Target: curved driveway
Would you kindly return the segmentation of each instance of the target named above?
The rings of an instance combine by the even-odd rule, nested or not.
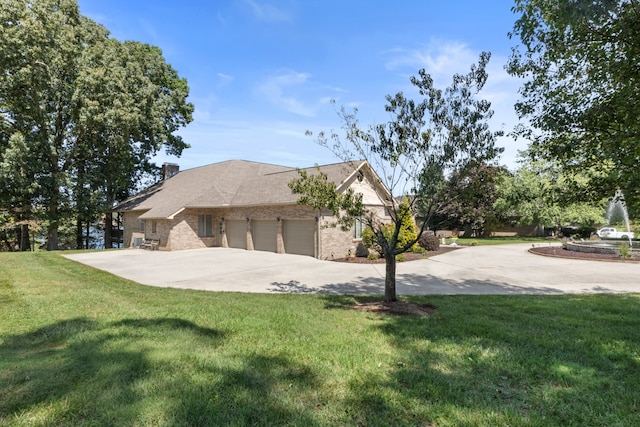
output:
[[[133,249],[73,254],[66,257],[145,285],[214,291],[302,293],[384,294],[384,264],[352,264],[318,260],[311,257],[219,248],[208,248],[172,252],[137,250]],[[640,264],[615,263],[543,257],[529,253],[530,244],[467,247],[427,259],[397,264],[397,295],[444,294],[542,294],[640,292]]]

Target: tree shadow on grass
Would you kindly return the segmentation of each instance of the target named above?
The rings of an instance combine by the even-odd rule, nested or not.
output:
[[[317,424],[308,412],[307,402],[303,398],[317,388],[317,379],[314,373],[307,367],[296,365],[286,358],[279,356],[254,355],[239,360],[237,365],[213,369],[210,373],[209,380],[192,383],[182,383],[175,389],[182,398],[173,400],[178,403],[172,410],[176,418],[190,425],[312,425]]]
[[[312,389],[315,378],[306,367],[294,365],[285,358],[254,355],[236,357],[233,366],[217,363],[215,358],[208,358],[224,344],[226,332],[200,326],[190,321],[176,318],[126,319],[116,322],[104,323],[84,318],[75,318],[54,323],[27,333],[5,336],[0,349],[0,425],[39,423],[43,425],[77,425],[81,424],[104,425],[184,425],[265,424],[265,420],[281,420],[286,423],[310,424],[311,419],[293,404],[273,396],[272,389]]]
[[[637,297],[610,295],[586,296],[555,296],[412,297],[412,301],[434,303],[439,310],[431,317],[384,316],[372,326],[387,335],[389,341],[398,351],[399,359],[379,368],[388,373],[381,381],[379,377],[361,378],[349,385],[348,404],[363,422],[368,425],[384,419],[393,420],[399,425],[513,425],[526,426],[551,425],[636,425],[640,417],[640,405],[635,397],[640,393],[640,310]],[[344,297],[327,296],[327,305],[341,307],[350,302]]]

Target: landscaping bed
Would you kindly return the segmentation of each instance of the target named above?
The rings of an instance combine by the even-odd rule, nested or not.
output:
[[[639,263],[640,259],[637,255],[631,258],[623,258],[616,254],[590,253],[584,252],[570,251],[560,246],[543,246],[539,247],[534,247],[528,250],[531,253],[546,256],[574,259],[579,259],[597,261],[618,262],[635,263]]]
[[[438,255],[462,248],[461,246],[442,246],[436,251],[428,251],[423,254],[422,253],[406,252],[403,255],[405,260],[399,262],[416,261],[414,260],[425,259]],[[350,257],[338,258],[331,260],[337,262],[341,262],[365,264],[385,264],[385,258],[377,258],[372,260],[366,257],[355,257]]]

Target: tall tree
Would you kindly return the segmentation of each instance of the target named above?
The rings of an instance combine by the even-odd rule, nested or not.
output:
[[[80,15],[76,0],[5,0],[0,11],[0,116],[2,120],[0,144],[1,161],[11,135],[20,132],[29,148],[32,174],[39,190],[29,201],[31,208],[38,206],[48,226],[47,249],[58,249],[58,228],[64,218],[75,217],[79,229],[97,217],[118,197],[126,195],[145,174],[153,171],[152,156],[163,147],[172,154],[179,155],[187,145],[173,132],[190,121],[193,106],[186,102],[188,86],[164,60],[158,48],[134,42],[119,42],[109,38],[105,28]]]
[[[494,204],[495,213],[505,222],[515,225],[537,225],[559,229],[565,224],[579,224],[585,226],[593,226],[603,222],[604,213],[607,196],[596,199],[589,197],[576,197],[588,190],[590,179],[598,179],[597,173],[590,174],[594,171],[583,171],[577,175],[562,170],[556,163],[526,160],[517,171],[511,174],[502,174],[498,180],[496,189],[497,195]]]
[[[392,195],[410,195],[410,209],[401,209],[393,197],[387,200],[393,225],[393,232],[388,234],[376,212],[366,210],[359,195],[352,192],[337,194],[335,183],[330,182],[324,174],[304,174],[289,184],[293,191],[301,195],[299,202],[317,208],[330,208],[342,227],[350,227],[355,218],[361,218],[373,231],[382,250],[386,265],[385,284],[385,301],[396,301],[396,256],[412,247],[425,229],[426,220],[415,238],[400,246],[399,237],[406,217],[419,211],[424,219],[437,211],[446,173],[473,161],[488,161],[495,158],[501,150],[495,147],[495,140],[499,133],[490,131],[486,122],[493,114],[488,101],[474,99],[475,94],[484,87],[487,77],[486,66],[490,58],[490,53],[481,53],[478,65],[473,65],[469,73],[462,75],[454,75],[452,84],[444,91],[436,88],[430,75],[423,69],[411,80],[424,98],[417,102],[407,98],[401,93],[387,97],[386,111],[392,116],[389,122],[361,129],[355,113],[349,113],[343,107],[339,112],[345,137],[335,132],[318,134],[316,141],[329,148],[342,160],[365,159],[375,169]]]
[[[640,75],[638,68],[640,57],[640,3],[636,0],[596,0],[592,1],[516,0],[513,12],[519,15],[511,36],[520,38],[522,45],[515,48],[507,68],[511,74],[527,79],[521,90],[522,99],[515,105],[520,117],[528,119],[531,127],[521,127],[518,133],[532,141],[531,150],[532,155],[550,160],[558,159],[564,167],[578,170],[596,167],[605,173],[601,179],[590,183],[611,197],[618,188],[623,190],[627,201],[637,204],[640,200],[640,174],[636,171],[640,160]]]
[[[29,222],[37,219],[37,211],[34,211],[32,204],[35,194],[41,192],[35,178],[38,167],[31,158],[34,156],[21,133],[13,133],[9,139],[0,162],[0,198],[3,202],[1,208],[7,215],[6,221],[11,223],[4,226],[5,230],[12,227],[17,237],[16,239],[19,252],[30,250]],[[13,246],[8,249],[13,250]]]
[[[85,177],[82,181],[84,187],[78,185],[79,195],[83,190],[89,195],[101,194],[97,209],[85,219],[92,220],[116,201],[125,198],[145,174],[153,173],[155,166],[151,162],[151,157],[164,146],[170,154],[180,155],[188,145],[174,132],[190,121],[193,106],[185,101],[189,92],[187,84],[163,58],[159,48],[131,41],[121,43],[111,38],[87,51],[83,59],[85,64],[78,81],[75,101],[77,105],[75,120],[78,142],[82,149],[74,166],[74,172],[78,178]],[[105,245],[109,245],[110,220],[107,220]]]
[[[447,219],[454,228],[463,229],[465,237],[476,237],[483,236],[491,232],[499,224],[494,208],[494,204],[497,198],[496,185],[501,175],[507,171],[503,168],[489,164],[471,162],[461,169],[453,172],[447,181],[444,196],[444,204],[438,213]]]

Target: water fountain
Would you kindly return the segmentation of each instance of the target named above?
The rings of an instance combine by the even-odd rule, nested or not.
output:
[[[629,246],[633,246],[630,231],[630,224],[628,212],[624,198],[624,196],[621,190],[617,190],[615,195],[609,203],[606,213],[606,217],[608,225],[611,225],[621,221],[624,221],[626,227],[626,231],[628,235]]]
[[[635,253],[640,252],[640,249],[634,248],[634,243],[631,237],[630,222],[628,212],[622,191],[618,189],[609,203],[607,208],[605,217],[607,221],[607,225],[612,225],[617,223],[624,222],[628,238],[628,242],[618,241],[592,241],[568,242],[566,248],[570,251],[610,254],[618,254],[622,245],[628,244],[630,250]]]

